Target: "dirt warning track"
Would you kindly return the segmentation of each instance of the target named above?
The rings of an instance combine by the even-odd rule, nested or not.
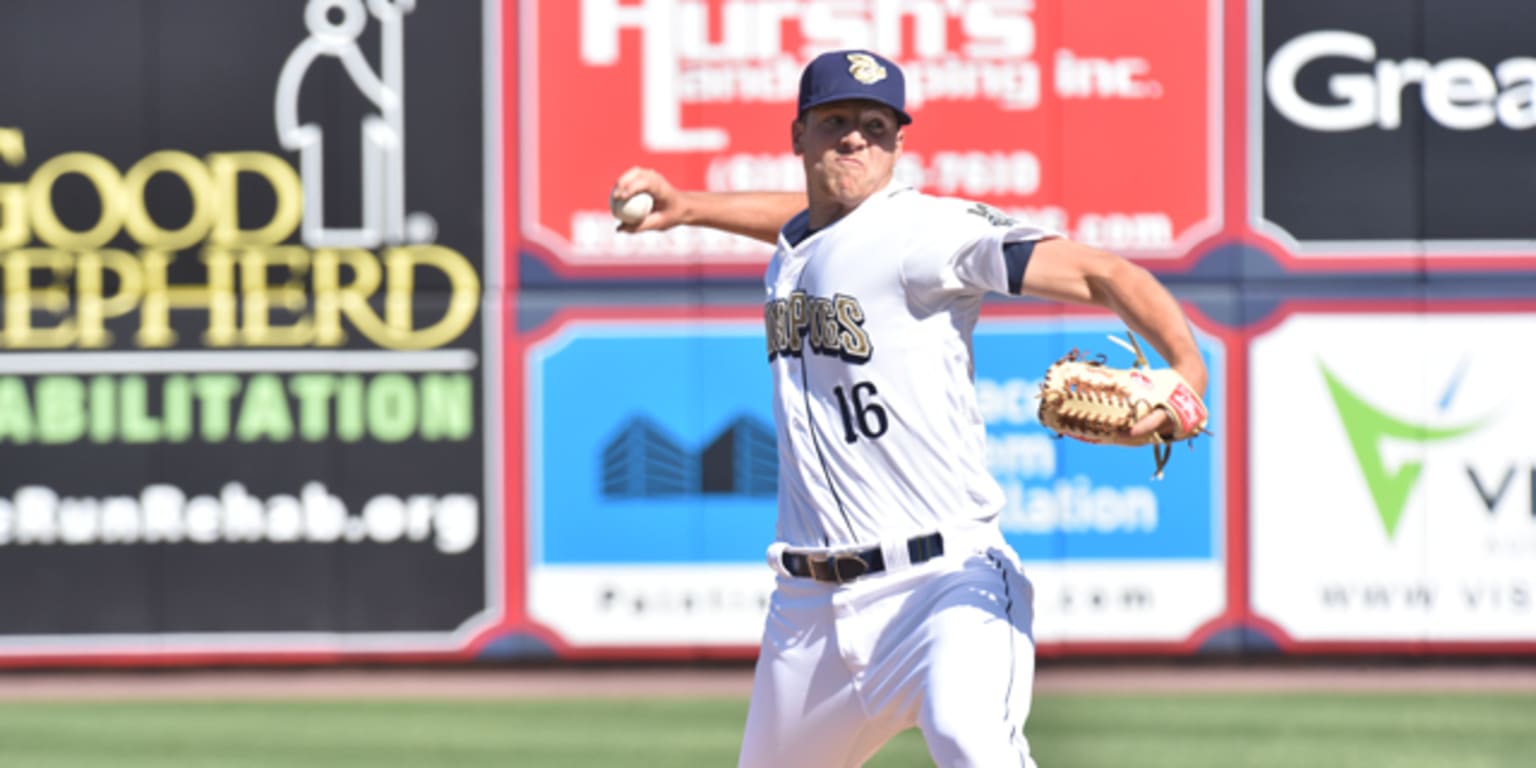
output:
[[[483,668],[134,671],[115,672],[31,671],[0,673],[0,700],[430,698],[747,697],[751,689],[751,667],[745,665],[701,667],[677,666]],[[1489,665],[1416,666],[1392,665],[1253,666],[1101,665],[1042,666],[1037,675],[1036,693],[1106,692],[1379,691],[1493,691],[1536,692],[1536,662]]]

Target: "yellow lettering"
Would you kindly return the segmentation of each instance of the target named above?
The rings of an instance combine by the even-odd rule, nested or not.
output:
[[[228,252],[219,248],[207,247],[200,258],[206,266],[207,282],[201,285],[181,283],[169,286],[167,274],[175,255],[155,250],[144,250],[141,255],[143,266],[143,297],[140,313],[140,327],[136,339],[139,346],[146,348],[168,347],[176,343],[177,335],[170,329],[169,312],[171,308],[206,308],[210,319],[202,340],[210,347],[232,347],[237,340],[236,321],[237,302],[234,285],[234,259]]]
[[[61,315],[67,312],[70,306],[67,284],[74,260],[69,252],[40,248],[21,248],[3,254],[4,298],[4,329],[0,336],[7,348],[42,348],[65,347],[73,343],[77,332],[73,322],[65,319],[52,328],[38,328],[33,325],[33,312],[38,311]],[[32,287],[33,272],[47,272],[52,274],[52,282],[40,287]]]
[[[31,213],[33,229],[40,241],[60,249],[89,250],[101,247],[114,238],[122,226],[123,214],[121,199],[122,180],[115,166],[100,156],[81,152],[70,152],[51,158],[38,168],[27,187],[27,202]],[[55,184],[66,174],[78,174],[90,182],[100,200],[101,212],[95,225],[84,231],[71,230],[59,220],[54,209],[52,199]]]
[[[809,323],[808,302],[808,296],[802,291],[795,291],[790,295],[789,306],[788,347],[792,353],[800,353],[804,342],[805,333]]]
[[[308,304],[308,294],[300,278],[309,270],[310,252],[302,246],[276,246],[264,249],[256,248],[242,249],[239,257],[243,306],[242,339],[251,346],[297,346],[309,344],[316,334],[311,321],[302,315]],[[270,314],[274,302],[278,308],[302,316],[291,325],[273,325]],[[277,287],[269,287],[268,270],[275,263],[289,270],[289,279]]]
[[[25,162],[26,155],[23,131],[19,128],[11,127],[2,127],[0,131],[0,161],[11,166],[18,166]]]
[[[193,245],[205,237],[212,225],[214,209],[218,207],[212,178],[207,168],[196,158],[184,152],[164,150],[150,154],[134,164],[124,176],[121,193],[125,227],[130,236],[139,243],[168,251],[178,250]],[[175,230],[164,229],[149,215],[145,201],[145,190],[150,179],[161,172],[179,178],[188,190],[192,203],[192,212],[186,224]]]
[[[841,328],[839,336],[839,345],[847,356],[862,360],[869,358],[872,353],[872,345],[868,334],[862,326],[865,316],[857,298],[839,294],[834,299],[838,323]]]
[[[27,215],[25,189],[23,184],[15,183],[0,184],[0,250],[23,246],[30,240],[31,234]]]
[[[482,301],[479,274],[471,262],[454,249],[432,244],[392,247],[377,253],[357,248],[310,249],[287,243],[301,227],[304,188],[294,168],[280,156],[258,151],[213,153],[202,158],[174,149],[147,154],[123,172],[101,155],[73,151],[47,159],[29,178],[0,184],[0,348],[102,348],[123,344],[107,329],[118,317],[138,320],[132,344],[149,350],[186,344],[173,329],[172,314],[189,310],[206,313],[206,323],[188,322],[178,313],[178,328],[202,326],[201,344],[211,347],[338,347],[355,331],[381,349],[424,349],[445,346],[462,336],[474,323]],[[170,220],[147,201],[151,184],[182,186],[192,203],[184,221]],[[242,221],[238,197],[254,181],[268,185],[277,204],[266,221]],[[53,200],[62,183],[73,196],[83,181],[100,201],[99,211],[62,217]],[[0,171],[19,167],[27,160],[21,129],[0,127]],[[202,282],[195,266],[175,263],[180,254],[201,246]],[[138,243],[137,252],[108,246],[120,236]],[[812,313],[802,304],[800,323],[810,323]]]
[[[0,187],[0,250],[24,246],[30,238],[30,227],[25,206],[26,200],[24,183],[2,183]],[[13,167],[23,165],[26,156],[23,134],[19,128],[0,128],[0,162]]]
[[[209,154],[207,161],[217,193],[211,238],[213,244],[233,247],[272,245],[284,241],[298,228],[302,213],[302,185],[297,174],[285,160],[269,153],[249,151]],[[238,180],[241,173],[253,174],[265,180],[275,196],[276,205],[272,218],[262,226],[249,229],[242,228],[239,218],[239,201]]]
[[[81,348],[105,348],[111,345],[114,336],[105,329],[105,318],[124,316],[136,309],[143,294],[143,273],[138,260],[130,253],[114,249],[104,249],[100,251],[88,251],[76,255],[76,284],[77,298],[76,321],[79,331],[78,343]],[[116,276],[119,284],[118,292],[110,296],[105,295],[104,272],[110,272]]]
[[[372,339],[385,346],[400,349],[421,349],[441,346],[458,337],[472,322],[478,310],[480,286],[477,273],[467,259],[454,250],[434,244],[389,248],[384,255],[389,278],[385,300],[386,320],[390,335],[385,339]],[[448,278],[451,290],[447,307],[443,316],[436,324],[413,331],[414,319],[415,271],[419,266],[434,269]]]
[[[315,250],[312,265],[314,301],[315,342],[317,346],[338,346],[345,342],[346,334],[342,327],[340,318],[344,315],[369,338],[386,335],[384,325],[370,307],[369,299],[377,290],[382,280],[382,272],[373,253],[359,249],[326,249]],[[342,267],[350,269],[354,278],[350,284],[342,285],[339,279]]]
[[[787,350],[787,337],[785,325],[785,313],[786,305],[783,299],[768,302],[764,304],[765,339],[767,344],[768,356],[770,360],[779,354]]]

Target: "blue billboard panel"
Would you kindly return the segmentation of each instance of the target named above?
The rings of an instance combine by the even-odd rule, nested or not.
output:
[[[761,562],[774,533],[777,458],[761,322],[750,321],[646,321],[573,324],[534,348],[529,360],[529,446],[533,564]]]
[[[630,323],[593,322],[570,326],[535,348],[530,358],[530,446],[534,559],[543,563],[628,563],[759,562],[773,535],[777,458],[760,325],[753,321],[651,321]],[[1047,364],[1074,348],[1108,354],[1110,364],[1129,365],[1131,356],[1105,338],[1124,329],[1108,319],[1015,318],[983,321],[975,336],[976,385],[989,433],[989,461],[1008,498],[1000,520],[1009,540],[1026,560],[1120,560],[1211,559],[1221,548],[1222,479],[1223,348],[1211,337],[1199,337],[1213,379],[1207,396],[1215,434],[1178,447],[1164,479],[1154,479],[1152,450],[1090,445],[1057,438],[1037,422],[1035,395]]]
[[[530,616],[574,646],[749,645],[757,641],[775,575],[762,559],[775,531],[777,460],[766,355],[760,322],[746,312],[727,318],[591,318],[566,321],[527,352],[528,604]],[[987,317],[975,332],[975,382],[989,434],[989,463],[1007,498],[999,519],[1005,535],[1026,561],[1040,608],[1034,632],[1039,643],[1183,642],[1222,613],[1225,602],[1224,505],[1225,349],[1216,338],[1197,336],[1212,374],[1208,398],[1214,435],[1176,448],[1165,478],[1155,481],[1152,450],[1097,446],[1057,438],[1038,424],[1036,394],[1047,365],[1071,349],[1106,354],[1111,364],[1130,365],[1130,355],[1104,337],[1124,330],[1114,319],[1031,315]]]

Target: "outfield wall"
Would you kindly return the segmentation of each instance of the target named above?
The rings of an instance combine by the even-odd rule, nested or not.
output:
[[[800,62],[818,50],[871,44],[904,66],[914,118],[897,174],[929,192],[979,199],[1132,258],[1169,283],[1190,314],[1211,373],[1212,436],[1177,449],[1166,479],[1153,482],[1151,453],[1057,442],[1035,421],[1032,397],[1045,364],[1072,347],[1112,350],[1113,317],[1034,301],[994,300],[976,336],[976,379],[996,473],[1008,499],[1000,522],[1036,580],[1037,640],[1044,655],[1536,654],[1536,473],[1528,450],[1522,345],[1536,329],[1535,163],[1536,9],[1515,0],[1330,3],[1319,0],[1007,0],[754,3],[743,0],[368,0],[159,0],[134,4],[63,0],[0,12],[0,558],[0,666],[751,657],[773,578],[762,557],[772,535],[777,459],[762,351],[761,276],[768,247],[706,230],[618,235],[603,202],[614,176],[643,164],[692,189],[798,188],[800,168],[786,141]]]

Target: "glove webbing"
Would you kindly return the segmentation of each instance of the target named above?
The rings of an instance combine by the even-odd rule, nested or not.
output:
[[[1143,401],[1133,403],[1129,394],[1121,386],[1085,381],[1074,378],[1067,383],[1074,400],[1104,404],[1119,401],[1123,404],[1128,415],[1121,419],[1112,419],[1107,415],[1087,413],[1081,410],[1061,407],[1061,402],[1068,398],[1063,392],[1049,391],[1044,393],[1054,404],[1056,418],[1078,437],[1097,436],[1109,442],[1131,428],[1141,418],[1151,411]],[[1154,479],[1162,479],[1165,468],[1171,459],[1172,445],[1160,434],[1154,433],[1147,436],[1154,453],[1155,467]],[[1128,331],[1126,335],[1128,342],[1112,335],[1107,338],[1135,355],[1134,368],[1146,369],[1150,366],[1134,334]],[[1107,366],[1106,356],[1100,353],[1095,360],[1083,360],[1084,355],[1078,349],[1072,349],[1063,360],[1073,362],[1081,360],[1083,365],[1098,367]],[[1208,434],[1209,430],[1201,429],[1194,434]]]
[[[1154,443],[1152,447],[1154,452],[1155,466],[1154,478],[1159,480],[1163,478],[1164,469],[1171,459],[1172,445],[1163,440],[1161,434],[1153,434]],[[1135,367],[1144,368],[1150,368],[1149,364],[1133,332],[1127,331],[1126,334],[1129,344],[1115,336],[1108,336],[1109,340],[1132,352],[1136,357]]]

